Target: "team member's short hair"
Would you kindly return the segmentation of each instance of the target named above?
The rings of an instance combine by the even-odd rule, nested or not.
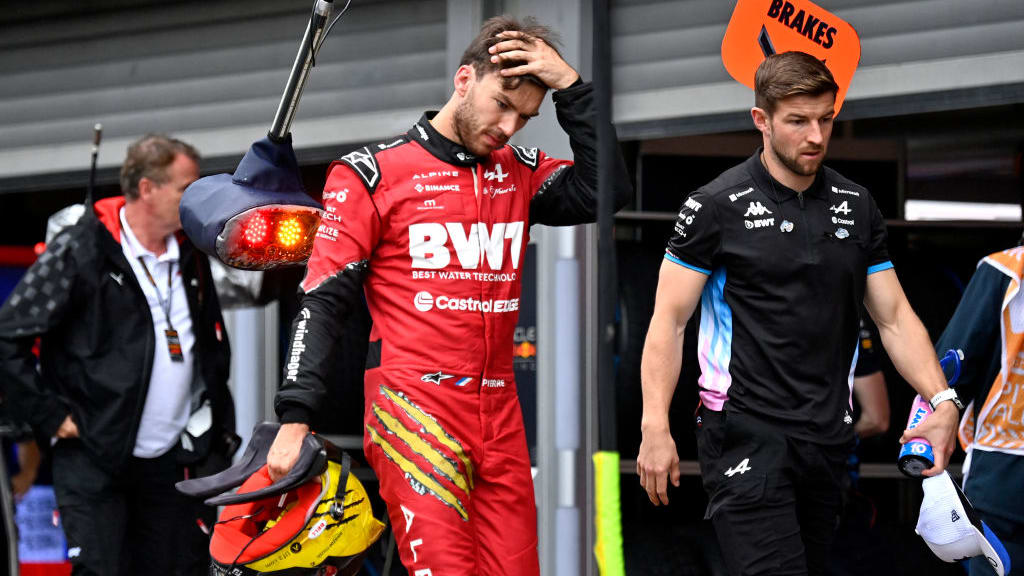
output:
[[[822,61],[806,53],[795,51],[769,55],[760,65],[755,74],[755,106],[764,110],[770,114],[774,112],[778,102],[786,98],[799,95],[818,96],[830,92],[834,94],[839,90],[831,72]]]
[[[125,159],[120,172],[120,185],[122,193],[131,201],[139,197],[138,184],[143,177],[160,184],[167,182],[167,169],[174,161],[177,154],[183,154],[197,163],[200,161],[200,155],[194,147],[180,140],[160,134],[147,134],[129,145]]]
[[[484,22],[478,34],[464,52],[459,65],[472,65],[478,78],[501,69],[515,67],[526,63],[521,60],[502,61],[500,64],[491,62],[489,48],[502,40],[495,37],[501,32],[512,31],[522,32],[529,37],[542,40],[558,52],[557,45],[559,41],[557,34],[547,27],[542,25],[533,17],[526,17],[521,22],[508,15],[504,15],[491,18]],[[534,75],[525,75],[502,78],[502,87],[511,90],[517,88],[523,80],[533,82],[546,90],[549,87]]]

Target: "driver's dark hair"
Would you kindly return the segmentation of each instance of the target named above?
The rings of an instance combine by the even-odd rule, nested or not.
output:
[[[542,25],[533,17],[526,17],[520,21],[508,15],[503,15],[490,18],[482,24],[480,31],[463,53],[460,65],[471,65],[474,69],[478,79],[489,73],[496,73],[499,69],[516,67],[526,62],[519,60],[503,61],[499,64],[491,62],[489,48],[502,40],[496,37],[501,32],[512,31],[521,32],[528,37],[541,40],[558,52],[559,37],[549,28]],[[538,78],[532,75],[525,75],[502,78],[502,87],[509,90],[517,88],[523,80],[530,81],[547,90],[549,87]]]
[[[764,110],[770,115],[774,112],[779,101],[797,95],[818,96],[831,92],[834,96],[839,89],[831,72],[822,61],[806,53],[795,51],[769,55],[760,65],[755,74],[755,106]]]

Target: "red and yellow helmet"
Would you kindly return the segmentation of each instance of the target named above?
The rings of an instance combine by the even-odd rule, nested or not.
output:
[[[224,576],[278,576],[306,574],[327,575],[354,574],[358,569],[365,551],[380,535],[385,526],[374,517],[364,486],[348,470],[348,456],[343,454],[343,462],[329,460],[322,473],[290,491],[224,507],[211,537],[210,551],[212,560],[211,575]],[[272,484],[267,468],[264,464],[242,484],[236,496],[261,490]]]

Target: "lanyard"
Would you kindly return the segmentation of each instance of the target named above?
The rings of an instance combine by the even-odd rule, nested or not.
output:
[[[169,330],[174,331],[170,316],[173,295],[172,284],[173,262],[168,262],[167,291],[167,296],[166,300],[163,298],[154,278],[148,269],[142,256],[138,256],[137,258],[144,271],[147,278],[153,287],[156,293],[159,304],[165,315],[167,325]]]

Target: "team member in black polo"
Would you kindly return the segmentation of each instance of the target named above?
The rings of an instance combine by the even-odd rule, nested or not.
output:
[[[804,53],[791,52],[768,57],[756,72],[756,104],[751,114],[765,145],[750,158],[690,195],[683,205],[661,269],[654,313],[645,345],[642,367],[644,406],[638,472],[653,504],[667,503],[667,482],[678,484],[678,455],[669,431],[668,408],[679,375],[684,327],[700,300],[701,312],[698,346],[701,406],[696,417],[699,457],[704,485],[709,495],[708,510],[732,574],[821,574],[840,506],[840,483],[853,435],[850,399],[862,301],[879,327],[882,340],[897,369],[925,399],[936,397],[937,411],[916,432],[932,441],[937,459],[929,475],[941,472],[952,450],[952,436],[958,415],[954,402],[944,402],[947,387],[924,328],[906,300],[888,256],[883,219],[867,190],[822,165],[831,131],[837,85],[823,63]]]

